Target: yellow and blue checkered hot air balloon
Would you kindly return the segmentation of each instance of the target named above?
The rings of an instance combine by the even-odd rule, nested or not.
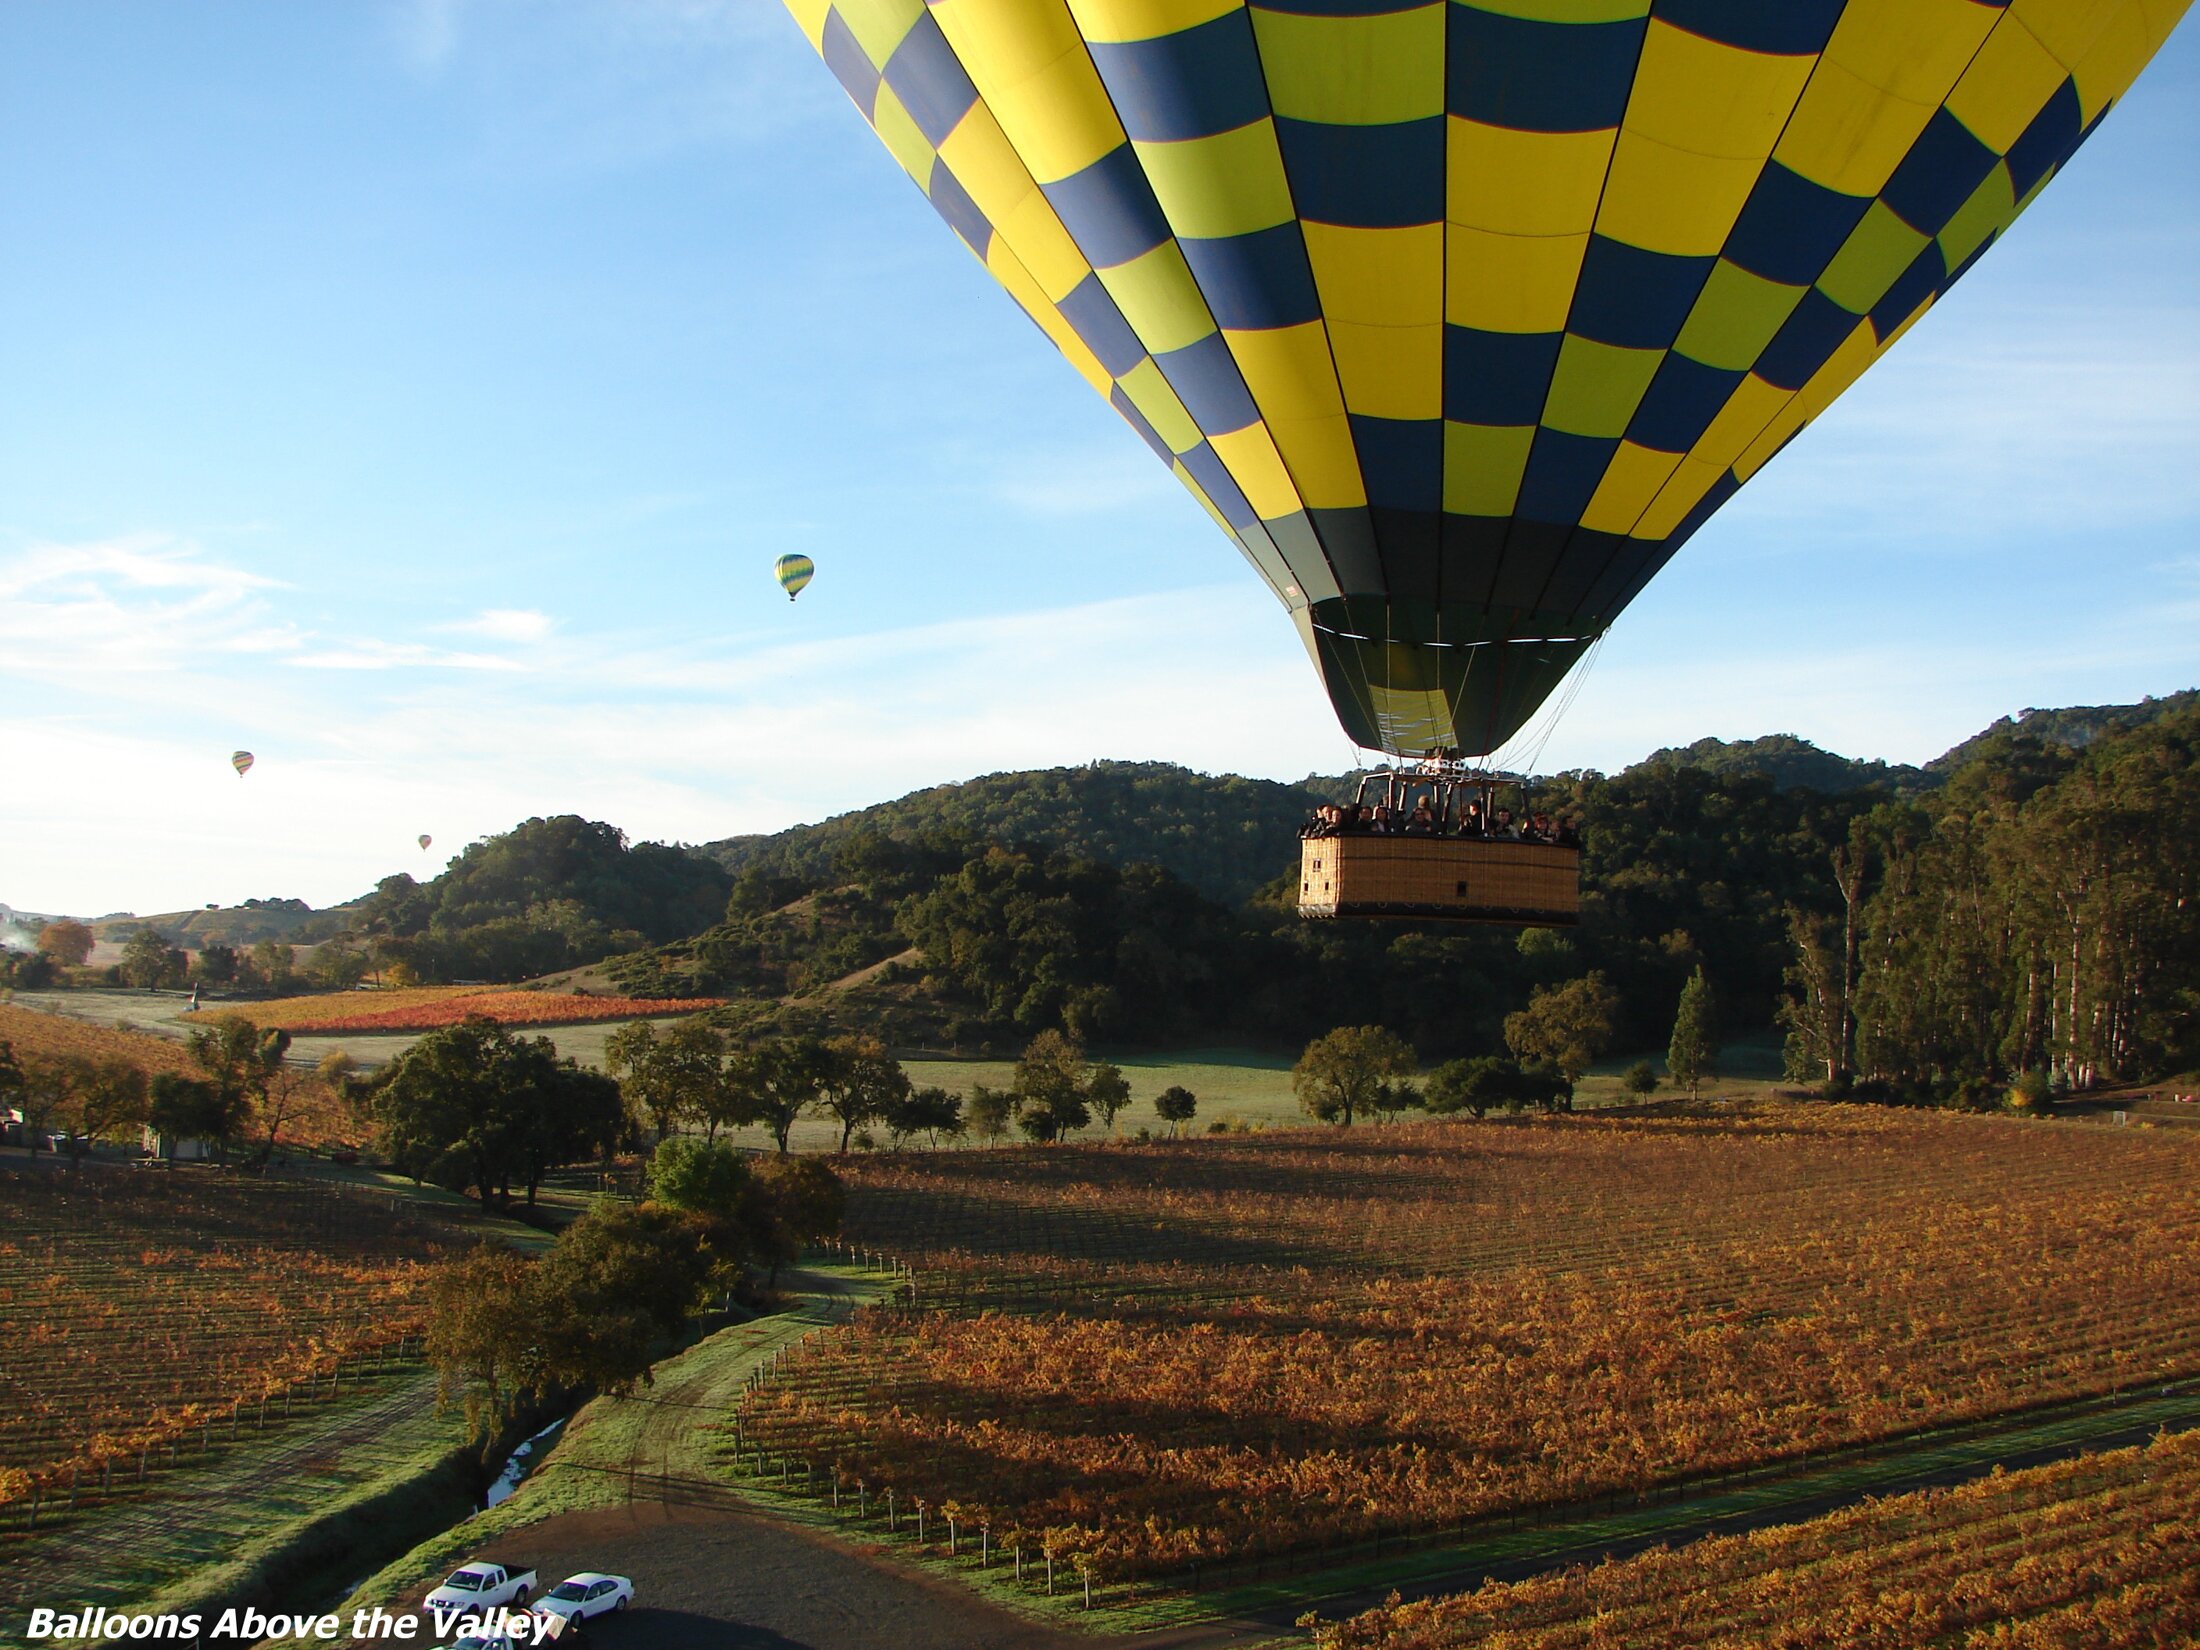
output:
[[[882,140],[989,271],[1232,536],[1290,612],[1354,741],[1394,753],[1486,753],[1504,745],[1682,542],[1961,276],[2068,158],[2162,43],[2190,0],[894,0],[786,0],[799,23]]]
[[[796,553],[777,557],[774,570],[776,579],[792,602],[812,580],[815,568],[811,558]]]

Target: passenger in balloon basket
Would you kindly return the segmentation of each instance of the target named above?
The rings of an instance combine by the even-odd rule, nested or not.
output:
[[[1403,827],[1404,835],[1432,837],[1438,834],[1438,822],[1431,803],[1424,798],[1407,818]]]

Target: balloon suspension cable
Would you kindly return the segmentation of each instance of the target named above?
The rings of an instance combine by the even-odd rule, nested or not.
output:
[[[1557,700],[1546,705],[1525,731],[1492,756],[1504,766],[1524,774],[1532,774],[1540,763],[1547,746],[1579,695],[1602,650],[1608,631],[1599,634],[1566,679],[1564,690]]]

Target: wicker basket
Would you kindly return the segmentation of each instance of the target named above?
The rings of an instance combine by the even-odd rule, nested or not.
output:
[[[1365,835],[1306,839],[1302,845],[1302,881],[1299,911],[1303,917],[1370,917],[1491,922],[1530,926],[1573,926],[1579,919],[1579,849],[1515,841]]]

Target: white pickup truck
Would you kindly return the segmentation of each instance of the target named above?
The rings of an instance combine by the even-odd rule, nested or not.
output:
[[[536,1587],[535,1571],[509,1571],[502,1566],[474,1561],[459,1568],[441,1585],[427,1595],[423,1605],[428,1611],[482,1613],[500,1606],[523,1607]]]

